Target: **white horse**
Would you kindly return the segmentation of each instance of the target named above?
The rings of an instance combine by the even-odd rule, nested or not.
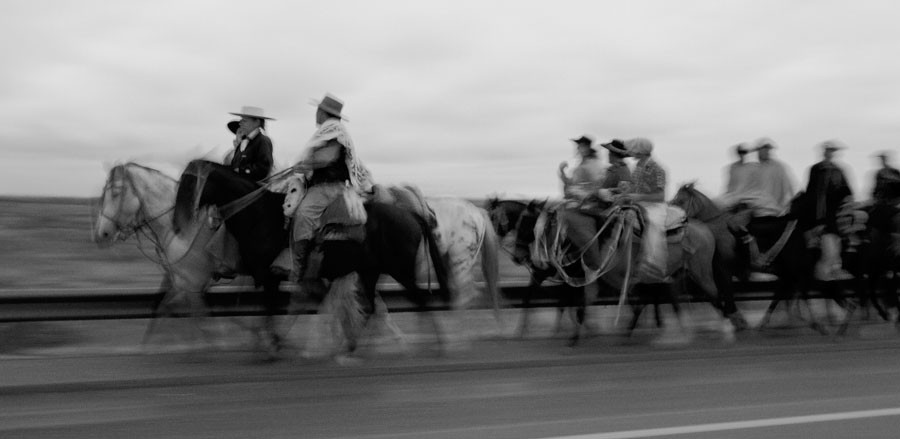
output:
[[[199,221],[180,233],[175,233],[172,226],[172,216],[177,186],[176,180],[154,169],[133,163],[114,166],[110,171],[100,199],[100,207],[92,232],[94,242],[103,247],[107,247],[118,241],[123,241],[132,236],[146,239],[154,245],[155,255],[150,258],[163,267],[164,274],[160,289],[164,294],[154,312],[169,306],[174,299],[187,301],[195,316],[201,305],[196,302],[211,283],[216,266],[215,260],[203,248],[213,234],[212,230]],[[154,319],[145,334],[145,343],[155,327]]]
[[[449,270],[449,282],[455,308],[461,308],[478,294],[473,269],[480,258],[482,275],[485,285],[486,293],[490,295],[495,314],[499,318],[499,241],[486,211],[463,199],[450,197],[425,197],[426,204],[434,212],[437,223],[436,237],[439,249]],[[302,178],[288,178],[284,184],[286,196],[283,206],[285,216],[292,218],[304,195]]]
[[[195,327],[201,328],[198,317],[205,313],[205,306],[201,301],[202,295],[212,284],[218,268],[220,255],[213,254],[207,247],[215,232],[205,219],[210,215],[197,215],[196,220],[176,234],[172,219],[178,182],[160,171],[134,163],[127,163],[113,167],[110,171],[100,199],[100,206],[92,231],[94,241],[102,247],[112,246],[116,241],[123,241],[133,236],[150,241],[154,247],[155,255],[147,255],[160,266],[165,272],[159,289],[163,295],[154,311],[154,315],[164,315],[167,310],[174,308],[173,302],[185,301],[195,321]],[[149,325],[144,338],[145,345],[154,332],[157,322],[154,318]],[[264,334],[259,332],[262,328],[254,328],[261,342]],[[205,331],[201,329],[206,341],[210,341]]]

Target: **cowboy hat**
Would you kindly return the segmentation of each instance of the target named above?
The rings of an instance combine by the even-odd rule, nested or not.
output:
[[[823,150],[829,151],[841,150],[847,147],[841,142],[837,140],[827,140],[820,144]]]
[[[590,136],[586,135],[582,135],[581,137],[577,138],[569,139],[572,141],[576,143],[577,144],[584,144],[588,146],[592,146],[593,140]]]
[[[276,120],[265,116],[264,111],[262,108],[250,106],[243,106],[240,112],[236,112],[228,113],[237,116],[246,117],[259,119],[266,120]]]
[[[764,137],[757,140],[755,148],[753,148],[754,151],[758,151],[762,149],[772,149],[776,147],[775,143],[771,138]]]
[[[231,121],[226,124],[226,125],[228,129],[231,133],[236,134],[236,132],[239,127],[239,125],[240,121]]]
[[[346,120],[348,119],[343,115],[341,113],[343,106],[343,102],[327,92],[321,101],[311,100],[311,105],[315,105],[320,110],[321,110],[327,114]]]
[[[627,157],[629,155],[627,150],[623,141],[619,139],[613,139],[612,141],[605,143],[599,145],[616,154]]]
[[[736,153],[741,154],[741,155],[749,153],[751,150],[746,143],[741,143],[734,146]]]

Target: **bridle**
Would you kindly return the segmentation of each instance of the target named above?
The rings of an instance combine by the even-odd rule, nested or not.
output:
[[[127,171],[123,165],[118,168],[125,178],[118,177],[115,169],[111,172],[102,192],[99,210],[99,215],[114,225],[116,229],[116,239],[120,241],[126,240],[132,236],[139,236],[137,232],[141,232],[158,247],[161,245],[160,239],[150,225],[154,221],[174,210],[174,205],[156,214],[148,213],[145,205],[138,192],[131,175]],[[125,198],[121,195],[129,190],[138,201],[138,208],[131,222],[126,222],[118,218],[121,214]],[[106,214],[105,207],[107,192],[112,192],[118,199],[118,206],[115,211],[116,213],[113,217]]]

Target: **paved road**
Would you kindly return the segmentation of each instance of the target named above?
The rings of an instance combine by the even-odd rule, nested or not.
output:
[[[127,349],[144,322],[116,321],[83,328],[66,343],[7,352],[0,360],[0,437],[149,438],[153,437],[270,438],[477,438],[780,437],[895,437],[900,420],[900,339],[890,325],[875,322],[857,326],[848,338],[835,340],[798,328],[741,333],[735,345],[724,345],[714,333],[700,332],[691,347],[661,348],[649,344],[655,330],[647,329],[628,341],[613,335],[595,336],[576,349],[565,348],[559,338],[543,338],[541,318],[536,319],[536,338],[520,340],[498,333],[470,339],[472,331],[484,333],[480,318],[464,318],[465,328],[440,358],[425,337],[401,351],[390,340],[372,341],[363,348],[361,363],[341,366],[331,361],[304,359],[291,350],[281,362],[269,363],[238,345],[212,352],[137,354]],[[43,327],[57,338],[68,332],[60,327]],[[405,329],[414,322],[399,320]]]

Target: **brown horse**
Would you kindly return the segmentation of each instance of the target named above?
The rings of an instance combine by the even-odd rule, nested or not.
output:
[[[757,243],[764,260],[761,264],[766,266],[754,268],[770,271],[778,277],[774,296],[759,326],[766,326],[778,304],[783,301],[789,303],[797,296],[807,303],[809,291],[815,286],[825,296],[847,310],[847,315],[838,328],[838,334],[845,332],[857,304],[844,300],[845,281],[816,281],[813,277],[813,268],[818,255],[807,246],[805,232],[812,228],[812,218],[808,215],[810,209],[805,208],[808,198],[802,192],[792,200],[789,212],[786,216],[753,218],[746,226],[747,237]],[[714,230],[717,241],[717,252],[721,247],[720,274],[723,282],[741,271],[734,260],[736,240],[729,228],[730,214],[723,211],[690,183],[680,187],[671,204],[681,206],[688,216],[705,222]],[[814,317],[809,322],[812,328],[824,334],[829,332]],[[857,289],[857,294],[861,296],[863,291]]]
[[[700,296],[717,307],[719,302],[712,272],[712,262],[715,246],[714,238],[708,227],[697,221],[688,221],[680,232],[684,238],[669,241],[667,274],[675,276],[681,281],[669,284],[635,284],[633,269],[640,255],[640,237],[633,236],[641,215],[636,205],[615,206],[609,210],[598,233],[586,235],[571,219],[579,217],[570,211],[548,208],[532,204],[519,215],[516,227],[516,258],[523,258],[526,251],[533,265],[553,267],[569,286],[581,287],[598,280],[621,292],[622,301],[635,287],[649,291],[667,290],[681,322],[684,318],[677,305],[678,287],[690,281],[699,289]],[[727,341],[733,340],[733,325],[723,318],[721,329]],[[638,302],[631,324],[632,329],[636,323],[644,302]],[[572,343],[577,342],[580,336],[580,324],[571,338]],[[583,293],[577,307],[582,310],[587,304]],[[588,252],[601,255],[585,259]],[[583,322],[583,311],[579,311],[579,323]]]

